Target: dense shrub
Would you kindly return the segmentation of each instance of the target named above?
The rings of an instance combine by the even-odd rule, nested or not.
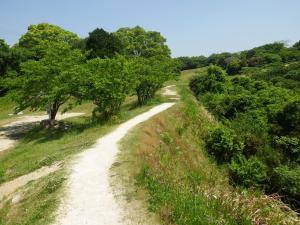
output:
[[[207,143],[207,147],[210,153],[216,158],[219,163],[228,162],[232,159],[232,157],[237,155],[241,153],[243,149],[244,146],[242,142],[238,141],[236,137],[233,133],[233,132],[228,129],[224,127],[218,127],[212,131],[208,139]]]
[[[267,166],[256,157],[252,157],[247,160],[243,155],[239,155],[233,159],[229,167],[230,174],[234,182],[241,185],[245,187],[258,187],[264,184],[267,179]]]
[[[276,119],[277,119],[277,123],[281,126],[283,135],[284,134],[300,134],[300,100],[296,100],[286,105],[281,112],[279,112]]]
[[[294,137],[280,136],[282,137],[275,137],[274,140],[275,147],[285,155],[289,161],[293,161],[299,163],[300,163],[300,141],[298,138]]]
[[[244,76],[236,76],[229,79],[221,68],[216,66],[209,66],[207,73],[203,72],[190,81],[190,88],[198,98],[223,125],[212,131],[206,142],[208,152],[213,155],[219,163],[230,163],[229,170],[233,182],[244,187],[259,187],[270,193],[279,192],[285,195],[284,199],[294,207],[298,207],[298,196],[293,191],[298,181],[299,174],[296,169],[300,161],[300,103],[299,99],[300,87],[298,79],[299,63],[294,61],[282,62],[279,54],[287,49],[281,44],[272,44],[241,53],[239,59],[246,59],[249,64],[255,58],[260,61],[253,67],[240,70]],[[279,191],[285,184],[292,187],[291,190]],[[219,58],[215,55],[214,60]],[[267,173],[271,179],[268,179]]]
[[[226,74],[224,70],[221,68],[217,66],[212,65],[208,67],[208,73],[204,75],[199,75],[193,79],[192,79],[190,83],[190,87],[194,92],[197,96],[206,92],[220,93],[225,91],[226,87],[225,83],[227,82]]]
[[[274,169],[274,171],[273,182],[279,193],[285,195],[285,198],[293,205],[297,207],[298,206],[299,208],[300,204],[300,166],[297,166],[293,168],[291,168],[287,166],[281,166]]]

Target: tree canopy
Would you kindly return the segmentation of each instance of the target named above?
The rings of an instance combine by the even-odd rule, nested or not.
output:
[[[43,58],[38,61],[30,60],[21,64],[21,76],[13,75],[8,78],[8,83],[12,90],[13,99],[18,103],[18,111],[28,108],[30,108],[34,110],[43,109],[47,110],[50,120],[54,120],[59,107],[69,99],[73,92],[71,83],[75,81],[72,76],[74,68],[80,64],[84,64],[85,58],[78,49],[72,49],[67,43],[61,42],[57,42],[51,43],[51,47],[47,49]]]
[[[58,26],[53,25],[46,23],[42,23],[35,25],[29,25],[27,33],[22,36],[19,41],[18,46],[26,49],[30,51],[33,58],[38,59],[42,58],[45,54],[48,48],[52,46],[50,45],[55,42],[63,42],[70,45],[74,44],[79,39],[77,35],[69,31],[63,29]]]
[[[98,28],[91,32],[90,32],[88,37],[86,40],[86,49],[91,51],[89,55],[90,58],[100,57],[101,58],[109,57],[110,58],[114,56],[118,53],[122,53],[122,46],[121,42],[118,38],[117,36],[112,33],[108,33],[103,29]]]
[[[166,44],[166,40],[159,32],[153,31],[146,31],[141,27],[137,26],[133,28],[121,28],[116,32],[114,33],[121,41],[124,48],[124,54],[128,57],[137,57],[139,56],[148,58],[151,57],[160,55],[161,56],[165,56],[169,57],[171,52]]]

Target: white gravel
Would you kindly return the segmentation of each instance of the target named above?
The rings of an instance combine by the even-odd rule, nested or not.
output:
[[[61,204],[58,210],[57,215],[56,225],[120,225],[125,223],[122,220],[122,210],[113,196],[109,182],[109,170],[114,161],[118,151],[118,143],[126,134],[131,128],[157,114],[173,106],[176,103],[163,103],[142,114],[141,114],[122,124],[112,132],[98,140],[96,144],[91,148],[78,155],[78,157],[74,162],[67,186],[66,195]]]

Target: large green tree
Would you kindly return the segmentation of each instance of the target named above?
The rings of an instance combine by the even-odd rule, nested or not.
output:
[[[162,87],[164,82],[168,80],[174,76],[176,72],[179,65],[178,61],[171,59],[167,57],[152,57],[150,58],[138,57],[131,60],[131,70],[136,78],[137,83],[135,89],[139,104],[144,104],[148,101],[153,98],[156,92]]]
[[[8,45],[7,45],[3,39],[0,39],[0,81],[2,80],[7,71],[9,67],[10,61],[10,49]],[[6,89],[2,86],[4,85],[0,85],[0,96],[4,94]]]
[[[76,44],[78,42],[79,38],[77,35],[69,31],[63,29],[58,26],[53,25],[46,23],[41,23],[36,25],[30,25],[26,34],[21,37],[18,44],[19,47],[24,48],[31,52],[31,56],[35,59],[39,59],[43,57],[46,53],[48,48],[51,48],[52,43],[63,42],[70,45]]]
[[[90,50],[89,57],[92,58],[98,57],[103,58],[108,57],[110,58],[114,56],[118,53],[122,53],[122,46],[121,42],[117,36],[112,33],[110,33],[101,28],[101,29],[98,28],[91,32],[90,32],[88,37],[86,40],[86,50]]]
[[[10,53],[10,49],[8,45],[7,45],[3,39],[0,39],[0,76],[1,76],[6,73],[7,70],[9,65]]]
[[[164,56],[169,57],[171,52],[166,44],[166,40],[159,32],[151,31],[146,31],[141,27],[137,26],[133,28],[120,28],[117,32],[113,33],[121,40],[124,47],[124,52],[127,57],[136,57],[141,56],[147,58],[157,56]]]
[[[46,109],[48,113],[50,122],[56,119],[55,118],[60,106],[68,100],[74,92],[72,82],[76,82],[75,77],[72,76],[77,67],[85,62],[85,58],[79,49],[72,49],[67,43],[61,42],[52,42],[50,48],[47,49],[43,58],[38,61],[30,60],[21,64],[21,76],[13,75],[7,78],[7,82],[12,91],[11,92],[13,98],[18,104],[18,110],[23,110],[27,108],[34,110]]]
[[[123,103],[127,95],[131,93],[134,86],[136,80],[132,73],[130,73],[129,68],[129,63],[125,58],[121,56],[116,57],[111,59],[106,58],[106,59],[97,58],[89,60],[86,65],[84,65],[81,73],[78,73],[77,80],[78,80],[77,85],[79,86],[79,90],[77,93],[79,99],[87,100],[91,100],[96,106],[94,113],[95,116],[98,111],[105,119],[119,112],[121,104]]]

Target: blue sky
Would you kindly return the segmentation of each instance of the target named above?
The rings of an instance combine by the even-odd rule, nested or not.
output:
[[[146,30],[155,30],[161,32],[166,38],[174,56],[193,55],[206,55],[225,51],[234,52],[254,47],[259,45],[276,41],[289,40],[292,44],[300,39],[300,0],[105,0],[0,0],[0,38],[4,38],[10,45],[16,43],[20,36],[25,33],[28,25],[46,22],[54,24],[76,33],[81,37],[86,37],[88,33],[97,27],[101,27],[109,31],[114,31],[121,27],[131,27],[137,25],[143,26]]]

